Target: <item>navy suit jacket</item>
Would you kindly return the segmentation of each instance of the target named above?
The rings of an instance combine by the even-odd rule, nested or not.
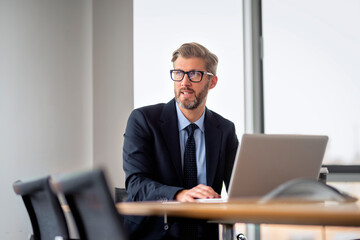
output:
[[[126,176],[126,181],[125,183],[128,195],[128,201],[141,201],[174,200],[174,197],[178,191],[183,190],[183,178],[178,126],[178,122],[175,103],[174,98],[166,104],[160,104],[134,109],[129,118],[124,136],[123,157],[123,165]],[[211,111],[206,108],[204,123],[205,129],[207,185],[211,187],[220,194],[223,182],[228,188],[238,144],[238,140],[235,131],[235,127],[232,122]],[[125,216],[125,224],[129,231],[133,239],[160,239],[165,236],[165,240],[175,235],[175,239],[181,235],[177,221],[169,219],[169,223],[165,223],[162,218]]]

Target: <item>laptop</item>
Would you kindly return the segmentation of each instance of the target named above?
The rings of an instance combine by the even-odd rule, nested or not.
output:
[[[290,180],[300,178],[312,179],[317,180],[319,175],[328,140],[328,136],[312,135],[293,135],[271,134],[244,134],[237,151],[229,187],[228,195],[228,199],[198,199],[199,202],[218,202],[239,198],[257,198],[265,195],[278,186]]]

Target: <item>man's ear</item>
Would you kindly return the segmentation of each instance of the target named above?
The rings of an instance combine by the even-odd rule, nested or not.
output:
[[[217,76],[213,76],[213,78],[212,76],[210,80],[209,89],[210,89],[214,88],[216,85],[218,80]]]

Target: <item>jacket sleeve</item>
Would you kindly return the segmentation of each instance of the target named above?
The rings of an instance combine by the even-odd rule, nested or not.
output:
[[[176,193],[183,188],[163,184],[157,181],[157,174],[154,147],[154,132],[148,121],[144,112],[139,109],[134,109],[129,118],[124,136],[123,155],[123,166],[126,176],[125,184],[128,195],[128,201],[140,201],[173,200]]]
[[[227,192],[229,187],[232,171],[235,160],[236,155],[239,143],[236,133],[234,124],[232,123],[231,122],[231,127],[229,133],[228,141],[226,145],[227,147],[226,152],[227,154],[226,159],[225,172],[224,176],[225,176],[224,180]]]

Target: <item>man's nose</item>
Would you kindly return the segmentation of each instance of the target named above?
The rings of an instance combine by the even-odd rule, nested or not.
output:
[[[191,85],[191,82],[189,78],[188,74],[185,74],[183,80],[181,81],[181,85],[186,86]]]

